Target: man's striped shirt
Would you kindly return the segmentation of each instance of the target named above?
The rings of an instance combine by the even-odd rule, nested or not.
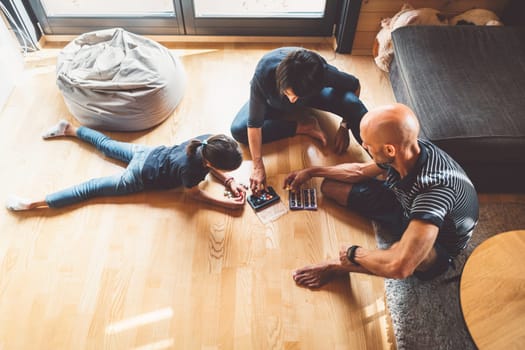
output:
[[[389,167],[386,181],[386,185],[394,191],[404,211],[405,219],[419,219],[429,222],[439,227],[437,242],[453,255],[458,254],[466,245],[478,220],[479,210],[477,193],[472,183],[460,165],[447,154],[429,141],[418,140],[421,151],[420,156],[414,168],[407,176],[402,179],[394,168]]]

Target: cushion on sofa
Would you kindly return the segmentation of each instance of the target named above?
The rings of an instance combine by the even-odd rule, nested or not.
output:
[[[391,69],[390,78],[397,100],[410,106],[421,120],[421,137],[431,140],[457,160],[465,169],[480,191],[525,191],[525,186],[522,180],[525,168],[525,28],[461,26],[447,27],[402,27],[392,33],[395,50],[395,58]]]

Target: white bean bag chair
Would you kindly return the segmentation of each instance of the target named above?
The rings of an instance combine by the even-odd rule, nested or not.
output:
[[[65,102],[72,115],[83,125],[94,128],[118,131],[133,131],[147,129],[160,123],[172,114],[183,96],[186,83],[186,76],[182,63],[163,46],[152,40],[128,32],[120,28],[113,28],[83,34],[68,44],[59,54],[57,64],[57,84],[64,97]]]

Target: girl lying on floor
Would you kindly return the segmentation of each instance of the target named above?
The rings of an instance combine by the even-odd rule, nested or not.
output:
[[[11,196],[7,202],[7,208],[15,211],[39,208],[59,208],[97,197],[123,195],[153,189],[169,189],[184,186],[191,196],[199,200],[203,200],[213,204],[232,209],[242,208],[246,198],[245,187],[236,183],[233,177],[227,177],[223,172],[237,169],[242,164],[242,154],[236,141],[226,135],[202,135],[178,145],[153,147],[116,141],[99,132],[83,126],[76,128],[67,121],[62,120],[41,136],[46,139],[62,136],[75,137],[94,146],[107,156],[124,162],[128,165],[122,173],[112,176],[97,178],[48,195],[44,199],[32,200]],[[216,198],[201,190],[198,185],[210,171],[234,195],[230,198]]]

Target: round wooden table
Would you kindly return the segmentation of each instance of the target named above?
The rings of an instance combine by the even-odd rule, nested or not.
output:
[[[487,349],[525,349],[525,229],[498,234],[481,243],[473,252],[466,262],[461,278],[460,287],[460,299],[463,315],[469,331],[476,345],[480,350]]]

